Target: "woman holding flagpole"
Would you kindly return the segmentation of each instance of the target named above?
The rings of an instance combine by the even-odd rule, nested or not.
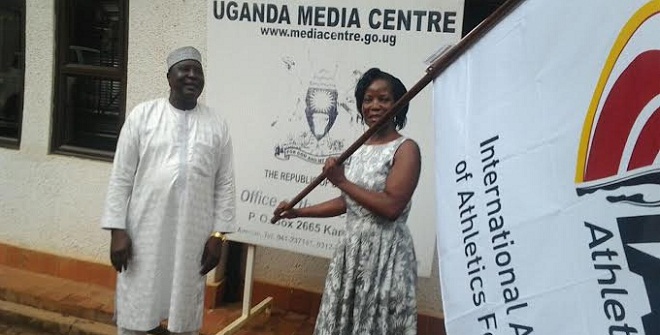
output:
[[[406,124],[407,104],[385,125],[369,139],[354,153],[346,167],[338,164],[336,158],[329,158],[322,169],[326,178],[342,191],[341,196],[310,207],[289,209],[288,203],[282,202],[274,212],[275,218],[320,217],[330,217],[347,214],[346,233],[340,242],[331,260],[314,334],[319,335],[376,334],[416,335],[417,306],[416,301],[417,264],[411,235],[406,223],[411,206],[411,199],[418,183],[421,166],[420,150],[416,142],[398,133]],[[402,82],[397,78],[376,68],[371,68],[361,77],[356,86],[355,96],[360,118],[369,126],[377,122],[407,91]]]

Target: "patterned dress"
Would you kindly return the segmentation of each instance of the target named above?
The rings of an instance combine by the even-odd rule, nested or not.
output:
[[[330,264],[314,334],[319,335],[416,335],[417,310],[416,299],[417,266],[412,239],[406,223],[410,208],[410,202],[402,213],[394,222],[378,216],[361,206],[344,194],[347,210],[347,233],[337,248]],[[347,179],[364,188],[376,191],[384,191],[386,179],[391,169],[395,152],[406,139],[401,137],[393,141],[379,145],[364,145],[353,155],[346,172]]]

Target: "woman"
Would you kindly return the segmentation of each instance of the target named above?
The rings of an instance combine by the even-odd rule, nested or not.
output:
[[[347,213],[346,234],[337,248],[331,261],[315,329],[314,335],[377,334],[416,335],[416,323],[417,315],[415,291],[417,278],[416,263],[412,239],[406,223],[410,208],[410,201],[418,182],[421,164],[419,146],[412,140],[404,137],[397,131],[404,127],[408,108],[407,104],[394,118],[370,138],[352,156],[346,174],[335,158],[328,159],[323,168],[326,178],[343,192],[340,197],[309,207],[284,210],[287,206],[286,202],[280,204],[275,211],[275,216],[285,218],[310,217],[331,217]],[[355,94],[358,109],[364,122],[370,126],[378,121],[398,99],[406,93],[406,88],[398,78],[373,67],[361,77],[357,84]]]

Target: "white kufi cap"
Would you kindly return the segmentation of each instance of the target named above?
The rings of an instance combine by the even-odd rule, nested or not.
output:
[[[173,51],[168,55],[167,60],[168,71],[174,65],[179,62],[186,60],[195,60],[201,64],[202,58],[200,52],[195,48],[191,46],[182,47],[177,49]]]

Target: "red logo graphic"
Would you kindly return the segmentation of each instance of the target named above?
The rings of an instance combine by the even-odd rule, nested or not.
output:
[[[660,1],[655,0],[650,2],[636,13],[621,31],[609,55],[596,88],[584,125],[577,167],[576,178],[578,195],[583,195],[601,189],[616,189],[623,186],[660,183],[660,43],[644,50],[631,57],[629,50],[626,58],[624,52],[629,46],[629,42],[638,35],[642,34],[651,21],[657,21],[660,16]],[[637,198],[618,199],[647,206],[660,206],[660,200],[657,204]],[[624,69],[619,73],[614,70],[618,67]]]

